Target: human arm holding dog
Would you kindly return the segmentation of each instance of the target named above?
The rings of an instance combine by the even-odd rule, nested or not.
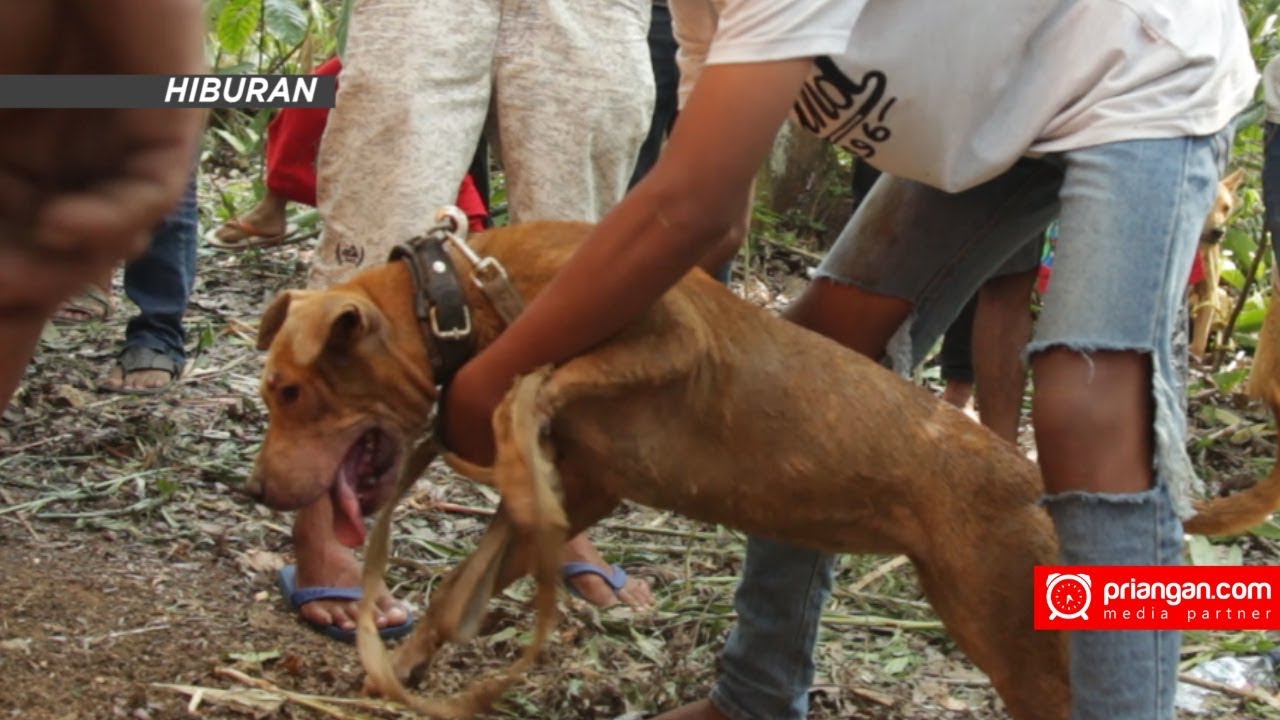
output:
[[[46,320],[61,301],[110,268],[144,250],[154,225],[178,203],[187,182],[203,117],[202,110],[176,109],[168,110],[0,110],[0,347],[0,410],[17,386]],[[194,0],[168,0],[140,3],[130,0],[85,0],[61,3],[5,3],[0,6],[0,72],[27,74],[61,73],[188,74],[204,69],[202,6]]]
[[[773,62],[727,64],[708,67],[692,92],[667,145],[651,173],[600,222],[580,248],[526,310],[491,346],[462,368],[453,381],[448,398],[445,423],[448,443],[456,453],[478,462],[489,462],[494,450],[489,418],[515,378],[547,363],[560,363],[606,340],[632,322],[741,225],[750,201],[749,188],[813,60],[805,58]]]

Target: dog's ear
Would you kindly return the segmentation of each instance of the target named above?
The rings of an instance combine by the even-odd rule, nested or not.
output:
[[[340,351],[349,348],[366,336],[375,332],[380,328],[382,319],[380,311],[368,301],[353,300],[344,303],[331,320],[325,346],[328,351]]]
[[[261,351],[267,350],[282,326],[288,314],[289,309],[293,301],[314,294],[310,291],[288,290],[278,294],[271,304],[264,313],[259,325],[257,341],[257,349]]]
[[[1234,194],[1238,189],[1244,180],[1246,168],[1239,168],[1221,180],[1221,184],[1230,192]]]
[[[299,308],[299,330],[293,339],[292,350],[294,361],[302,365],[312,364],[323,354],[345,356],[364,338],[380,331],[385,323],[382,313],[372,302],[360,294],[327,292],[317,297],[318,303],[308,303],[305,308]]]

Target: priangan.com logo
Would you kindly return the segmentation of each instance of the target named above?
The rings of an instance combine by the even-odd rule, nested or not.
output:
[[[1126,620],[1169,619],[1169,609],[1187,602],[1270,601],[1274,595],[1270,582],[1146,582],[1131,578],[1126,582],[1105,582],[1101,587],[1102,620]],[[1093,579],[1088,573],[1052,573],[1046,577],[1046,597],[1050,620],[1089,620],[1088,613],[1093,602]],[[1231,614],[1231,609],[1205,610],[1206,620],[1209,613],[1220,615],[1224,612]],[[1188,620],[1199,614],[1196,610],[1190,610]],[[1119,609],[1109,607],[1114,603],[1125,607]],[[1132,607],[1136,603],[1148,603],[1139,607]]]

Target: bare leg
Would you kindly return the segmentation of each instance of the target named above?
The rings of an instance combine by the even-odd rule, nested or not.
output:
[[[341,587],[359,587],[362,582],[362,566],[350,549],[340,543],[333,531],[333,511],[327,494],[312,504],[299,510],[292,528],[297,564],[297,588],[322,586]],[[330,599],[321,599],[304,604],[299,611],[304,618],[313,623],[323,625],[333,624],[348,630],[354,630],[357,615],[356,602]],[[407,621],[407,610],[383,587],[376,603],[376,620],[378,627],[394,626]]]
[[[0,346],[10,349],[6,352],[0,353],[0,413],[4,412],[10,399],[16,390],[39,341],[48,313],[17,313],[4,318],[0,325]]]
[[[795,323],[826,336],[856,351],[873,358],[882,356],[888,342],[910,313],[911,303],[905,300],[871,293],[853,286],[843,285],[819,278],[811,283],[797,300],[782,313],[784,317]],[[850,308],[858,308],[856,316],[851,315]]]
[[[1152,488],[1153,422],[1150,357],[1136,352],[1094,352],[1087,355],[1064,348],[1054,348],[1038,353],[1033,360],[1036,392],[1033,412],[1039,460],[1048,494],[1074,491],[1101,493],[1136,493]]]
[[[974,327],[973,362],[977,388],[977,404],[981,421],[998,435],[1012,443],[1016,443],[1020,417],[1021,403],[1026,383],[1026,370],[1020,356],[1031,336],[1032,320],[1028,306],[1031,289],[1038,275],[1034,270],[991,278],[979,291]]]
[[[54,313],[53,318],[58,321],[79,322],[85,322],[97,319],[104,319],[112,313],[114,305],[111,295],[113,268],[109,267],[97,275],[91,282],[91,288],[86,287],[85,292],[91,291],[98,293],[105,303],[106,307],[99,307],[96,301],[86,299],[82,301],[75,298],[67,299]]]
[[[229,221],[215,231],[215,237],[224,242],[240,242],[249,236],[248,228],[253,228],[256,232],[267,236],[280,234],[285,231],[287,202],[286,198],[268,189],[257,205],[237,219],[242,222]]]
[[[944,401],[958,408],[965,408],[968,404],[973,395],[974,389],[974,383],[955,379],[951,379],[947,381],[940,398]]]

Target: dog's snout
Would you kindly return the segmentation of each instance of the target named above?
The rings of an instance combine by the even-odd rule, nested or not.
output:
[[[1219,242],[1225,236],[1226,232],[1225,227],[1214,227],[1209,230],[1207,234],[1207,241],[1214,243]]]

